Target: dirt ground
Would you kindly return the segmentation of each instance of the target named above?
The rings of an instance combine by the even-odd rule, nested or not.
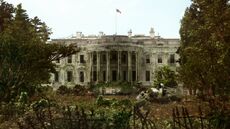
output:
[[[155,102],[151,102],[149,103],[150,105],[151,115],[157,119],[164,119],[169,118],[172,116],[172,112],[173,108],[177,107],[180,109],[182,106],[187,108],[190,115],[199,115],[199,107],[201,107],[202,113],[205,113],[209,111],[208,104],[209,103],[203,102],[199,102],[198,100],[191,98],[189,99],[183,99],[179,102],[174,101],[174,102],[165,103],[163,104]],[[94,104],[96,100],[96,97],[92,96],[81,96],[63,95],[57,95],[55,100],[61,105],[76,105],[80,103],[83,105]],[[104,98],[112,99],[113,98],[120,100],[125,99],[129,99],[133,102],[137,101],[136,100],[135,97],[137,96],[130,96],[112,95],[106,95],[108,96],[104,96]]]

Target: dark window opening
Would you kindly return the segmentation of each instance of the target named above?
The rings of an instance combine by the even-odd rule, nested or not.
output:
[[[115,63],[116,62],[118,61],[117,52],[111,52],[111,62]]]
[[[103,80],[105,83],[106,79],[106,71],[103,71]]]
[[[93,71],[93,81],[97,81],[97,71]]]
[[[170,54],[170,58],[169,62],[171,63],[175,63],[175,55],[174,54]]]
[[[84,55],[80,55],[80,63],[85,63],[84,59]]]
[[[136,81],[136,71],[132,71],[132,81]]]
[[[97,55],[95,54],[93,54],[93,64],[96,65],[97,63]]]
[[[84,82],[84,72],[80,72],[80,82]]]
[[[147,64],[150,63],[150,57],[148,56],[146,56],[146,62]]]
[[[123,71],[123,81],[127,81],[127,72],[125,71]]]
[[[146,71],[146,81],[150,81],[150,71]]]
[[[126,64],[127,62],[127,57],[125,53],[123,53],[121,57],[121,60],[122,64]]]
[[[132,64],[135,64],[136,62],[136,55],[134,54],[133,53],[131,58],[132,60]]]
[[[68,63],[72,63],[72,56],[68,56],[68,60],[67,58],[68,62],[67,60]]]
[[[67,81],[70,82],[72,81],[73,75],[72,71],[67,71]]]
[[[146,60],[147,65],[149,62],[150,64],[150,59],[148,57]]]
[[[112,81],[117,81],[117,71],[113,70],[112,73]]]
[[[57,72],[54,73],[54,78],[55,82],[59,82],[59,73]]]
[[[158,63],[162,63],[162,57],[160,56],[158,56]]]
[[[106,55],[104,53],[102,56],[102,63],[104,63],[105,65],[106,61]]]

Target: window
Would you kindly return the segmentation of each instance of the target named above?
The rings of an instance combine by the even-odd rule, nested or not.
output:
[[[97,81],[97,71],[93,71],[93,81]]]
[[[101,60],[103,64],[106,64],[106,54],[102,54],[101,56]]]
[[[121,60],[121,61],[122,64],[126,64],[127,60],[126,54],[124,53],[122,53]]]
[[[126,73],[127,75],[126,71],[123,71],[123,81],[127,81],[127,76]]]
[[[84,55],[80,55],[80,63],[85,63],[84,59]]]
[[[54,74],[54,80],[55,82],[59,82],[59,74],[60,73],[56,72]]]
[[[104,53],[102,56],[102,63],[104,63],[105,65],[106,61],[106,55]]]
[[[67,71],[67,81],[70,82],[72,81],[73,76],[73,72],[71,71]]]
[[[146,57],[146,64],[150,63],[150,58],[148,54]]]
[[[84,72],[83,73],[81,70],[80,75],[79,77],[81,78],[79,78],[80,82],[84,82]]]
[[[135,64],[136,62],[136,55],[134,54],[133,53],[131,59],[132,57],[132,64]]]
[[[112,53],[111,51],[111,62],[116,63],[118,61],[117,52],[113,51]]]
[[[158,63],[162,63],[162,56],[160,55],[158,55]]]
[[[72,63],[72,56],[68,56],[67,61],[68,63]]]
[[[94,65],[97,64],[97,55],[95,54],[93,54],[93,63]]]
[[[117,72],[118,71],[114,70],[112,72],[112,81],[117,81]]]
[[[148,57],[146,60],[146,64],[150,63],[150,59]]]
[[[106,71],[103,71],[103,80],[105,83],[106,79]]]
[[[132,71],[132,81],[136,81],[136,71]]]
[[[175,63],[175,55],[174,54],[170,54],[169,64],[170,63]]]
[[[146,81],[150,81],[150,71],[146,71]]]

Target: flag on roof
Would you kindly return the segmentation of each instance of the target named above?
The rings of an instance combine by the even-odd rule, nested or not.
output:
[[[118,9],[116,9],[116,13],[117,12],[121,14],[121,11]]]

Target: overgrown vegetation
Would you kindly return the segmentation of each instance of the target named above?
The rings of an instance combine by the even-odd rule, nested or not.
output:
[[[80,96],[89,94],[90,91],[86,86],[76,85],[73,87],[68,87],[63,85],[61,86],[57,89],[57,93],[62,95],[66,95],[64,94],[69,95],[73,95]],[[94,95],[92,94],[91,94],[89,95]]]
[[[46,44],[51,32],[44,22],[37,18],[30,18],[20,4],[16,7],[2,0],[0,0],[0,105],[0,123],[10,122],[4,126],[2,124],[0,128],[41,129],[60,129],[73,129],[77,127],[84,129],[95,128],[106,129],[149,128],[153,129],[160,128],[175,128],[170,117],[172,113],[170,110],[174,107],[167,107],[171,104],[173,106],[180,104],[190,105],[184,101],[174,103],[160,104],[152,103],[143,99],[140,101],[135,101],[135,96],[143,87],[125,82],[115,82],[104,84],[100,84],[90,87],[77,85],[72,88],[61,86],[55,93],[50,86],[41,86],[41,84],[49,83],[50,73],[55,72],[55,65],[51,62],[70,55],[77,51],[76,46],[64,46],[56,44]],[[203,127],[218,129],[228,129],[230,125],[230,107],[229,103],[230,83],[230,37],[230,7],[229,0],[192,0],[192,4],[186,11],[182,20],[180,32],[181,36],[181,46],[179,50],[181,67],[179,71],[180,75],[180,81],[188,88],[199,94],[204,99],[192,103],[191,105],[205,103],[204,107],[207,112],[191,120],[188,114],[185,110],[174,119],[183,119],[185,126],[189,121],[189,125],[195,127],[202,127],[202,124],[207,124]],[[167,87],[176,87],[175,73],[167,67],[157,68],[154,84],[155,88],[162,83]],[[107,98],[103,96],[99,96],[95,99],[95,95],[104,94],[106,88],[113,88],[118,89],[115,93],[121,95],[128,95],[126,99],[112,98]],[[83,96],[82,100],[73,98]],[[203,117],[208,121],[202,123]],[[10,127],[12,124],[17,126]],[[196,111],[194,114],[200,113]],[[59,100],[62,96],[64,98]]]
[[[75,53],[76,49],[70,45],[69,47],[61,45],[53,44],[46,44],[47,39],[48,40],[51,33],[50,28],[47,27],[45,23],[41,21],[38,17],[30,18],[20,4],[16,7],[2,0],[0,0],[0,102],[5,101],[5,102],[16,101],[19,97],[21,93],[26,92],[29,97],[33,96],[36,92],[37,87],[39,87],[43,84],[49,83],[50,73],[55,72],[55,65],[51,62],[57,59],[63,58],[71,54]]]
[[[203,100],[208,101],[211,108],[212,109],[209,116],[212,122],[212,126],[219,128],[227,128],[218,126],[222,120],[227,126],[230,123],[225,120],[229,120],[229,107],[225,103],[229,103],[230,85],[230,18],[230,7],[229,0],[192,0],[192,3],[190,7],[186,9],[184,16],[181,22],[180,34],[181,36],[181,46],[179,50],[180,58],[180,62],[181,66],[179,71],[180,75],[180,79],[183,83],[185,87],[189,89],[193,95],[197,95]]]
[[[154,79],[154,83],[153,85],[154,87],[158,87],[161,83],[166,87],[170,87],[173,88],[171,87],[175,88],[178,85],[176,81],[176,75],[175,71],[171,70],[168,66],[162,66],[164,67],[160,67],[156,69],[154,73],[155,73]]]
[[[190,7],[186,9],[184,16],[181,22],[180,34],[181,36],[181,46],[179,50],[181,67],[180,68],[180,79],[184,84],[185,87],[195,90],[193,91],[199,90],[199,94],[204,97],[215,96],[217,95],[222,96],[229,95],[230,91],[230,66],[229,62],[230,58],[230,19],[230,9],[229,0],[192,0],[192,3]]]

